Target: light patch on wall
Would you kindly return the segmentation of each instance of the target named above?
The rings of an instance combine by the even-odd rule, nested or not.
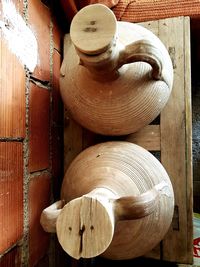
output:
[[[14,4],[8,0],[2,0],[2,16],[4,21],[0,23],[0,27],[2,30],[5,39],[7,40],[9,48],[20,60],[31,72],[33,72],[37,64],[38,48],[37,41],[32,31],[30,30],[21,16],[17,11]]]

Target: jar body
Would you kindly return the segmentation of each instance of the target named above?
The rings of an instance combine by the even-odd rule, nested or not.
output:
[[[129,259],[141,256],[148,252],[158,244],[162,240],[168,229],[172,219],[174,208],[174,198],[172,186],[169,178],[165,170],[158,160],[150,153],[144,149],[136,145],[126,142],[106,142],[89,148],[80,153],[72,163],[66,173],[63,182],[61,193],[61,198],[68,202],[88,193],[97,188],[104,188],[110,191],[116,199],[127,196],[137,196],[142,194],[160,184],[164,184],[164,188],[160,191],[158,204],[152,214],[142,218],[134,220],[121,220],[116,222],[114,236],[112,242],[102,256],[111,259]]]
[[[64,103],[70,113],[75,120],[84,127],[94,132],[106,135],[123,135],[132,133],[137,131],[155,119],[159,114],[165,105],[171,92],[173,77],[173,70],[170,58],[166,49],[159,39],[152,33],[143,27],[138,25],[125,22],[117,22],[118,30],[118,35],[117,40],[119,49],[132,43],[145,38],[154,42],[160,49],[163,59],[164,64],[162,70],[163,79],[159,80],[152,79],[151,74],[152,69],[150,65],[144,62],[137,62],[129,64],[125,64],[113,73],[105,72],[98,77],[91,74],[89,70],[80,64],[80,59],[72,43],[68,47],[65,54],[64,61],[64,76],[61,76],[60,81],[61,94]]]

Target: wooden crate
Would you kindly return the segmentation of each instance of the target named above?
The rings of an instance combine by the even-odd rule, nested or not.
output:
[[[73,158],[85,148],[93,144],[109,140],[126,140],[138,144],[152,152],[158,151],[162,163],[170,176],[173,186],[175,194],[175,208],[173,221],[169,230],[163,241],[152,251],[147,256],[152,258],[175,262],[188,264],[192,263],[192,239],[193,234],[192,229],[192,198],[192,140],[191,129],[192,125],[191,118],[191,79],[190,56],[190,23],[188,17],[180,17],[176,18],[166,19],[149,22],[139,23],[155,33],[163,42],[167,48],[172,58],[174,70],[174,84],[171,96],[166,106],[160,115],[160,119],[158,123],[149,125],[138,132],[127,136],[117,137],[107,137],[94,134],[82,128],[69,117],[67,111],[65,111],[64,150],[65,170],[73,159]]]

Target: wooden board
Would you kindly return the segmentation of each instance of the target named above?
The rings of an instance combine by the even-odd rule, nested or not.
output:
[[[105,137],[94,134],[82,128],[73,121],[66,114],[65,119],[66,123],[64,135],[65,135],[65,168],[67,168],[74,157],[83,149],[93,144],[110,140],[126,140],[142,146],[150,151],[159,151],[162,163],[166,169],[171,179],[175,194],[175,209],[173,221],[169,231],[162,242],[151,252],[146,256],[156,259],[160,259],[184,264],[188,264],[192,263],[192,242],[193,238],[192,225],[192,147],[192,138],[191,129],[192,125],[191,118],[191,89],[190,56],[190,25],[189,18],[185,17],[179,17],[177,18],[167,19],[150,22],[140,23],[140,24],[153,31],[163,42],[166,46],[172,58],[174,69],[174,84],[171,96],[166,106],[160,116],[160,122],[155,125],[149,125],[142,129],[138,132],[124,137]]]

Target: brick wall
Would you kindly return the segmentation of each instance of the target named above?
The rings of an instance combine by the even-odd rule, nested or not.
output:
[[[12,46],[18,46],[17,38],[11,42],[6,36],[13,28],[22,27],[23,23],[14,25],[4,17],[3,0],[0,3],[0,22],[6,25],[0,27],[0,78],[0,237],[0,267],[38,266],[54,266],[48,255],[50,240],[50,235],[44,232],[39,222],[41,211],[48,206],[53,198],[52,188],[56,189],[53,196],[59,197],[60,183],[62,175],[62,105],[59,93],[59,72],[61,61],[61,49],[60,43],[61,35],[48,7],[38,0],[13,0],[16,11],[20,15],[35,37],[37,42],[37,64],[33,72],[26,67],[18,54],[12,51]]]

